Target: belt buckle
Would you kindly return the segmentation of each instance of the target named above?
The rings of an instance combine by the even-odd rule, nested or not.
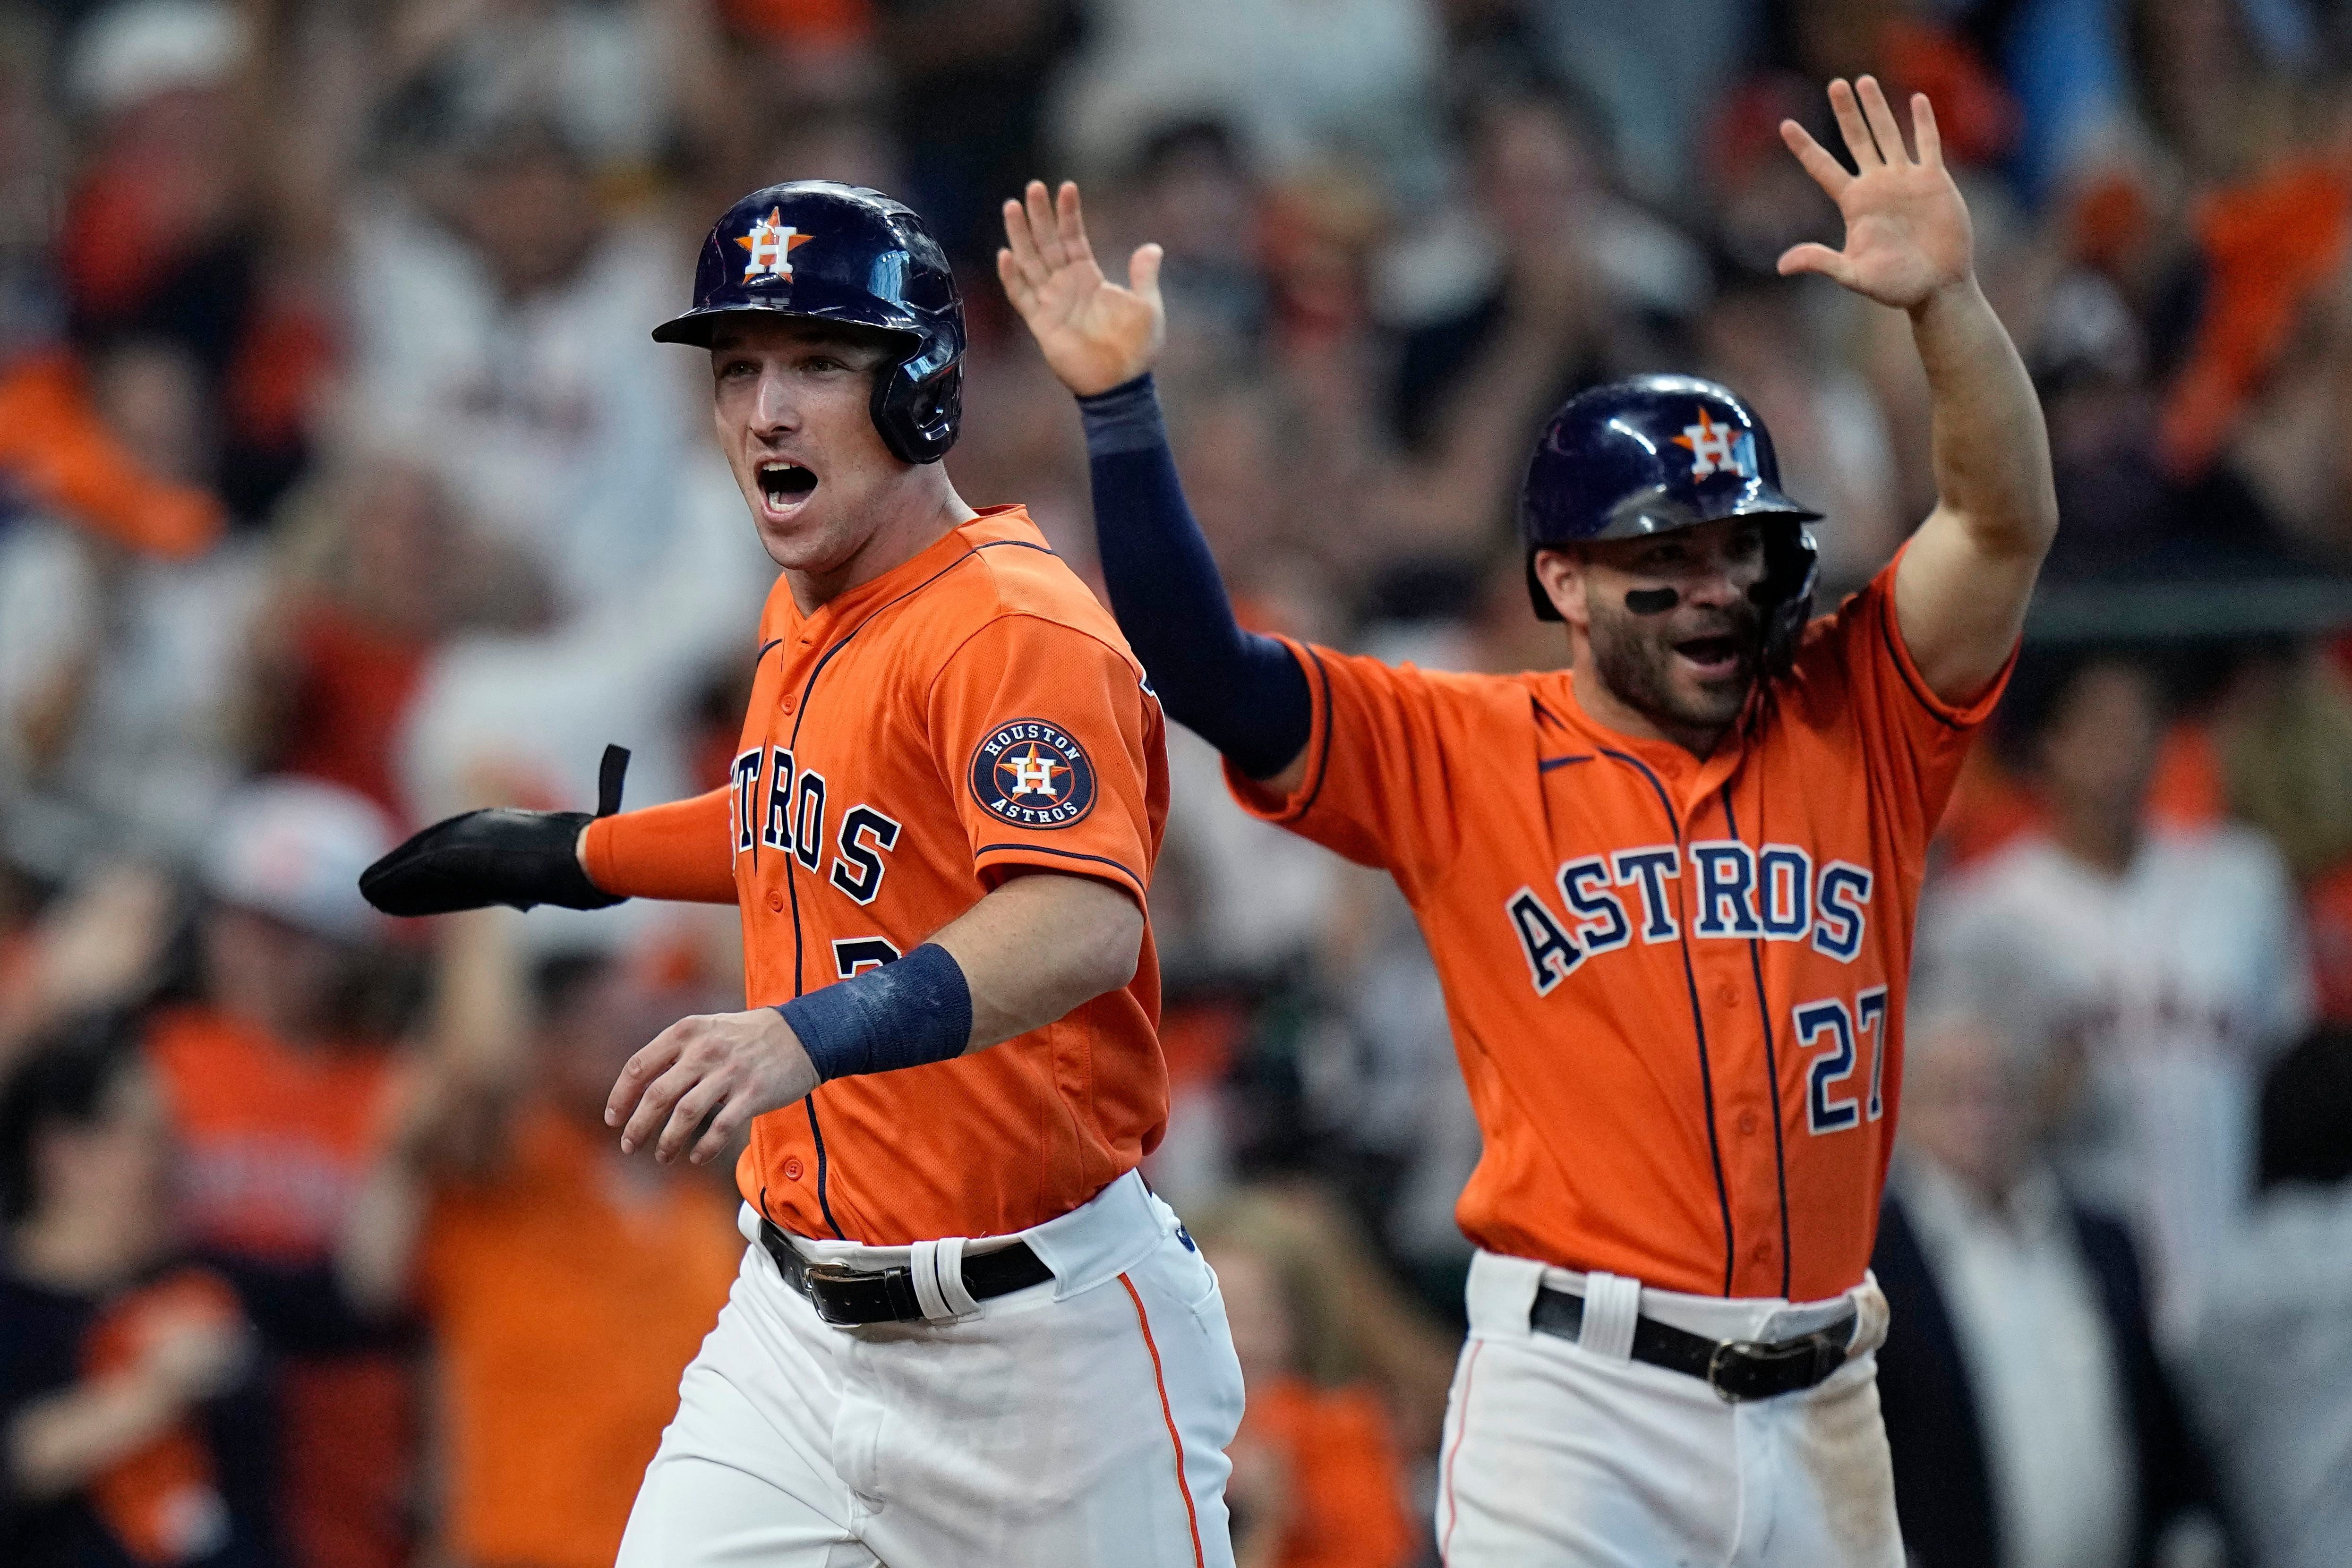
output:
[[[1754,1361],[1771,1348],[1768,1343],[1756,1341],[1722,1341],[1716,1344],[1709,1356],[1705,1375],[1706,1385],[1726,1404],[1740,1403],[1747,1396],[1726,1386],[1720,1376],[1727,1362],[1736,1357],[1743,1361]]]
[[[871,1280],[874,1275],[833,1262],[814,1262],[803,1260],[803,1270],[808,1287],[806,1293],[821,1320],[833,1326],[861,1326],[855,1317],[835,1317],[828,1308],[828,1294],[831,1288],[849,1286],[858,1281]]]
[[[1734,1341],[1718,1342],[1709,1357],[1706,1376],[1708,1385],[1726,1403],[1738,1403],[1759,1396],[1727,1388],[1720,1375],[1727,1363],[1734,1359],[1757,1372],[1801,1362],[1812,1362],[1811,1385],[1824,1379],[1843,1358],[1843,1350],[1827,1333],[1819,1332],[1781,1342]]]

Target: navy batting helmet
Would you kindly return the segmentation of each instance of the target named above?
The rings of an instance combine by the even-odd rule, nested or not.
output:
[[[1767,573],[1749,596],[1766,613],[1766,667],[1784,668],[1809,614],[1817,575],[1817,551],[1804,525],[1821,517],[1783,494],[1769,432],[1744,401],[1723,385],[1692,376],[1646,375],[1607,383],[1577,394],[1558,409],[1535,446],[1518,508],[1531,600],[1539,619],[1560,620],[1533,571],[1535,553],[1586,541],[1638,538],[1728,517],[1753,517],[1777,520],[1766,532]]]
[[[872,417],[887,448],[903,462],[937,462],[955,443],[961,417],[961,361],[966,341],[960,297],[944,253],[912,209],[876,191],[827,182],[802,181],[771,186],[740,199],[716,223],[697,259],[692,308],[654,329],[656,340],[707,347],[719,319],[731,315],[772,313],[875,329],[903,340],[902,352],[877,370],[871,402]]]

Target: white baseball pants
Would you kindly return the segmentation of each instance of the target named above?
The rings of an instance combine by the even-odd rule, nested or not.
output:
[[[680,1406],[642,1483],[618,1556],[618,1568],[1231,1568],[1224,1454],[1244,1408],[1242,1383],[1214,1276],[1167,1208],[1131,1171],[1079,1208],[1022,1234],[1056,1278],[989,1301],[959,1318],[843,1329],[824,1323],[754,1239],[719,1321],[682,1378]],[[913,1250],[795,1239],[810,1260],[862,1268],[905,1266]],[[741,1226],[756,1239],[758,1217],[747,1205]]]
[[[1884,1341],[1887,1309],[1874,1281],[1825,1302],[1710,1298],[1643,1289],[1616,1276],[1580,1275],[1483,1251],[1474,1259],[1467,1292],[1470,1334],[1456,1367],[1444,1436],[1434,1528],[1448,1568],[1902,1568],[1890,1460],[1875,1385],[1874,1350]],[[1730,1405],[1698,1378],[1629,1358],[1633,1312],[1714,1339],[1783,1340],[1814,1331],[1853,1309],[1861,1314],[1847,1363],[1812,1390]],[[1587,1296],[1583,1343],[1530,1331],[1529,1317],[1538,1283]]]

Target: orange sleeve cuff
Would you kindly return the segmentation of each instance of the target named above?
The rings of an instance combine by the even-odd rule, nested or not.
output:
[[[697,798],[595,820],[587,830],[584,862],[590,880],[604,892],[627,896],[679,902],[733,904],[737,902],[730,840],[731,812],[729,790],[724,787]]]

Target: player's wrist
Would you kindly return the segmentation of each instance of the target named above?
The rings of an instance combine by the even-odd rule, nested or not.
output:
[[[1956,312],[1991,308],[1984,297],[1974,271],[1970,268],[1956,277],[1938,284],[1908,308],[1907,313],[1916,327],[1929,327],[1936,319],[1948,317]]]
[[[1099,392],[1076,396],[1090,459],[1128,452],[1152,450],[1167,444],[1167,434],[1152,372],[1147,368],[1142,373]]]
[[[959,1057],[971,1042],[972,1009],[969,981],[953,956],[935,943],[925,943],[901,959],[814,991],[773,1009],[812,1065],[818,1082],[923,1065]]]

